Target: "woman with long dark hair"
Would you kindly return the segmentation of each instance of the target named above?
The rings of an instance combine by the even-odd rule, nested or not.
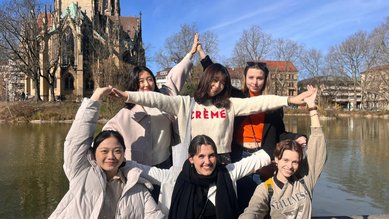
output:
[[[187,118],[191,117],[191,132],[192,136],[205,134],[211,137],[215,142],[218,148],[219,158],[222,163],[231,163],[230,156],[234,122],[235,116],[242,116],[275,109],[292,104],[300,105],[304,103],[302,100],[307,96],[312,95],[310,90],[304,92],[299,95],[290,97],[286,96],[264,95],[248,98],[230,98],[232,86],[228,70],[221,64],[215,63],[206,68],[200,78],[200,82],[194,95],[195,104],[192,110],[190,106],[191,100],[191,96],[175,96],[173,97],[159,94],[155,92],[125,92],[115,89],[113,89],[116,94],[127,102],[138,104],[150,107],[155,107],[161,110],[177,117],[181,142],[185,140]]]
[[[231,155],[232,163],[250,155],[261,148],[261,145],[267,145],[275,148],[277,143],[281,140],[292,139],[302,145],[306,143],[306,137],[301,134],[287,132],[283,121],[284,113],[282,108],[278,109],[245,116],[240,116],[235,118],[233,139],[231,148],[232,152]],[[262,62],[247,62],[243,72],[242,90],[234,89],[230,96],[234,97],[247,98],[262,95],[270,94],[271,90],[270,84],[270,73],[266,63]],[[275,169],[274,163],[268,166],[263,168],[252,174],[241,179],[237,182],[238,200],[241,213],[248,205],[249,201],[253,194],[256,188],[260,183],[273,176]],[[214,63],[202,48],[200,43],[197,48],[201,58],[201,63],[204,69]]]
[[[119,132],[123,135],[126,145],[128,145],[125,156],[127,160],[133,160],[143,164],[164,168],[168,168],[172,165],[171,156],[171,146],[176,144],[176,140],[173,137],[175,134],[173,126],[175,120],[174,116],[170,115],[162,110],[157,108],[144,106],[132,103],[126,103],[125,107],[118,112],[113,118],[109,120],[103,128],[103,130],[115,130]],[[198,34],[195,34],[192,49],[182,60],[182,61],[172,68],[167,76],[165,85],[158,89],[155,77],[152,71],[148,68],[144,66],[136,66],[130,74],[130,78],[127,90],[132,91],[159,93],[166,95],[173,96],[178,95],[182,88],[193,64],[191,61],[193,55],[195,54],[198,41]]]

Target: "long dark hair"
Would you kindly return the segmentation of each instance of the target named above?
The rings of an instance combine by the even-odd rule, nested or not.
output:
[[[261,90],[261,94],[267,94],[268,86],[270,78],[269,75],[269,70],[265,62],[247,62],[247,64],[245,68],[243,73],[244,75],[243,81],[242,88],[243,93],[247,96],[249,96],[249,90],[246,84],[246,79],[247,73],[249,69],[255,69],[262,70],[264,73],[264,78],[265,76],[264,83],[264,84]]]
[[[202,104],[206,102],[207,100],[211,99],[211,103],[218,108],[222,108],[223,107],[228,109],[230,106],[230,101],[229,99],[231,95],[231,90],[232,88],[230,75],[226,67],[218,63],[214,63],[206,68],[204,72],[200,77],[199,83],[197,88],[194,94],[194,98],[197,103]],[[218,94],[211,98],[208,94],[211,84],[217,74],[221,74],[224,79],[224,89]]]
[[[129,91],[138,91],[139,89],[139,76],[141,72],[148,72],[151,76],[153,80],[155,85],[154,92],[160,92],[159,88],[158,88],[156,83],[156,79],[153,73],[150,69],[145,66],[137,66],[133,68],[129,75],[129,83],[126,90]],[[135,104],[131,103],[126,103],[124,108],[131,109],[135,106]]]

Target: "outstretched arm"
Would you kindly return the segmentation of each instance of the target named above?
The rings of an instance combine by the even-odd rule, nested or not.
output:
[[[308,84],[307,89],[312,91],[313,92],[311,95],[304,98],[303,101],[306,103],[309,110],[310,115],[311,119],[311,127],[320,127],[320,121],[318,115],[317,107],[315,103],[315,101],[317,94],[317,89],[310,85],[309,86]]]
[[[203,49],[201,43],[199,43],[197,47],[197,52],[198,50],[201,59],[200,62],[203,68],[203,71],[209,66],[213,64],[213,62]]]
[[[192,59],[193,55],[197,52],[197,47],[199,43],[199,36],[197,32],[194,37],[194,39],[193,44],[191,49],[185,57],[176,65],[172,68],[166,78],[166,83],[162,86],[161,90],[160,88],[161,93],[171,96],[174,96],[179,94],[182,89],[184,85],[188,75],[193,66]]]
[[[64,147],[64,170],[67,177],[70,180],[77,176],[79,172],[86,168],[90,166],[87,158],[87,154],[92,142],[95,131],[101,104],[99,101],[101,98],[111,93],[112,87],[105,87],[103,88],[97,88],[93,94],[90,99],[85,98],[77,112],[75,119],[69,131],[65,140]]]
[[[172,115],[177,115],[181,111],[182,112],[186,110],[184,106],[186,101],[190,100],[187,95],[186,97],[180,95],[176,96],[169,96],[156,92],[138,92],[126,91],[126,92],[113,88],[112,90],[114,95],[118,97],[127,102],[128,102],[144,106],[157,108],[168,113]]]
[[[315,100],[317,92],[316,89],[312,96],[310,96],[304,99],[308,107],[311,120],[311,133],[309,137],[307,148],[307,153],[308,169],[302,169],[303,175],[307,174],[306,185],[307,183],[308,188],[313,188],[317,181],[324,167],[326,160],[326,144],[324,135],[320,123],[317,109],[316,108]]]
[[[316,98],[316,95],[317,89],[310,85],[307,86],[307,91],[305,91],[300,94],[296,96],[290,96],[288,99],[288,103],[290,104],[301,105],[305,103],[304,99],[305,99],[312,96],[314,93]]]

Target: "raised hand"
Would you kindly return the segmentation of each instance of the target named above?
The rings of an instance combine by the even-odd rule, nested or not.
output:
[[[314,98],[316,98],[317,89],[312,86],[313,85],[308,85],[307,87],[307,91],[305,91],[300,94],[296,96],[289,97],[288,102],[290,104],[303,105],[301,104],[307,103],[304,100],[309,97],[313,95],[314,95]]]
[[[197,47],[199,43],[199,33],[196,33],[194,37],[194,39],[192,47],[190,52],[193,56],[197,51]]]
[[[90,99],[97,101],[98,101],[103,97],[111,94],[112,92],[112,88],[113,90],[112,86],[108,85],[110,86],[106,87],[97,88],[92,95]]]
[[[120,89],[112,88],[112,95],[114,95],[114,96],[119,98],[125,101],[128,99],[128,95],[127,92],[119,90]]]
[[[315,105],[315,101],[317,94],[317,89],[312,86],[313,85],[308,85],[307,87],[308,91],[310,88],[313,92],[312,95],[308,96],[303,99],[304,101],[308,106],[309,107],[314,107]]]

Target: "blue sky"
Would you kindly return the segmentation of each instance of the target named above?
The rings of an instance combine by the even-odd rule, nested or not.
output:
[[[282,38],[296,41],[310,48],[318,49],[325,53],[331,46],[339,44],[351,35],[359,31],[370,31],[385,21],[389,14],[389,0],[300,0],[296,1],[286,0],[258,0],[254,1],[242,0],[188,0],[184,1],[174,0],[121,0],[121,16],[137,16],[142,11],[143,40],[148,49],[146,52],[148,57],[154,57],[155,52],[162,48],[166,39],[179,31],[182,24],[195,24],[198,28],[201,36],[201,32],[210,31],[214,32],[218,39],[219,55],[223,58],[230,58],[235,44],[243,31],[253,25],[257,25],[274,38]],[[152,60],[148,60],[148,65],[155,73],[160,69]]]

